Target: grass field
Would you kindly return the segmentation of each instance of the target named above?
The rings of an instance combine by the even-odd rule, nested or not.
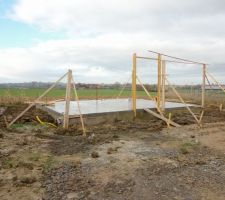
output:
[[[79,97],[82,98],[107,98],[116,98],[119,94],[121,90],[122,89],[97,89],[99,90],[93,89],[79,89],[78,92]],[[19,97],[37,97],[41,95],[46,89],[35,88],[29,89],[18,89],[12,88],[10,89],[0,88],[0,97],[6,96]],[[47,97],[52,98],[61,98],[65,97],[65,89],[54,89],[48,93],[47,96]],[[120,97],[127,97],[131,96],[131,91],[129,90],[124,90]],[[147,97],[147,96],[144,91],[137,91],[137,96],[140,97]],[[155,92],[151,92],[151,95],[154,96],[155,94]]]

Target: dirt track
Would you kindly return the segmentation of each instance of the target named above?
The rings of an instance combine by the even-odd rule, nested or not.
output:
[[[0,199],[5,200],[22,199],[26,200],[35,199],[107,199],[111,200],[116,199],[219,199],[225,198],[225,188],[224,184],[225,178],[225,138],[224,134],[225,126],[223,112],[214,111],[209,107],[204,119],[205,123],[201,130],[195,125],[186,125],[179,128],[166,129],[164,123],[156,119],[148,123],[140,121],[133,122],[123,121],[118,121],[111,124],[105,124],[89,128],[89,136],[85,138],[71,130],[65,133],[61,129],[55,130],[42,127],[33,122],[29,122],[22,126],[14,127],[11,131],[1,130],[0,147]],[[173,114],[173,120],[181,124],[188,121],[183,119],[189,119],[189,124],[193,123],[189,115],[183,111],[177,114]]]

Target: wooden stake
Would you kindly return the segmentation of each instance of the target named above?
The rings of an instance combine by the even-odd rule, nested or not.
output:
[[[205,106],[205,86],[206,72],[206,66],[207,65],[203,64],[202,75],[202,108],[206,107]]]
[[[13,124],[21,117],[32,107],[36,104],[36,102],[40,100],[42,98],[51,90],[55,87],[57,83],[61,81],[68,73],[65,74],[59,79],[48,89],[40,96],[32,103],[23,111],[14,119],[9,123],[8,128]]]
[[[164,79],[166,80],[168,84],[172,89],[176,95],[185,106],[187,109],[191,114],[194,118],[199,126],[200,126],[199,120],[198,119],[194,113],[192,111],[189,106],[188,106],[180,95],[174,87],[174,86],[171,85],[167,78]]]
[[[71,84],[72,74],[72,70],[68,70],[67,81],[66,93],[65,102],[65,109],[64,116],[63,127],[66,129],[68,129],[69,125],[69,111],[70,107],[71,93]]]
[[[221,112],[223,109],[223,104],[220,104],[219,109]]]
[[[199,121],[200,125],[201,124],[204,113],[204,109],[203,109],[200,116]]]
[[[171,120],[171,113],[169,113],[169,116],[167,124],[167,128],[170,128]]]
[[[166,65],[165,61],[162,61],[162,111],[165,111],[165,69]]]
[[[157,106],[160,110],[161,108],[161,75],[162,77],[161,70],[161,54],[158,54],[158,76],[157,91]]]
[[[9,125],[7,119],[5,115],[3,115],[3,117],[6,127],[10,126]]]
[[[136,98],[137,100],[136,93],[136,73],[137,59],[136,53],[135,52],[133,55],[133,63],[132,78],[132,105],[133,109],[134,117],[136,117]]]
[[[86,137],[86,132],[84,124],[83,117],[81,111],[79,102],[79,98],[77,92],[74,79],[73,78],[72,76],[73,86],[74,91],[76,102],[77,102],[78,110],[79,114],[82,127],[84,137],[85,135]]]

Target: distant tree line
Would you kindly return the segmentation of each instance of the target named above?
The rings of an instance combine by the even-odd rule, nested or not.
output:
[[[121,89],[125,87],[125,89],[129,89],[130,90],[132,86],[131,83],[124,83],[114,82],[116,83],[108,84],[103,83],[97,84],[77,83],[76,85],[77,89]],[[50,82],[27,82],[23,83],[0,83],[0,88],[17,88],[21,89],[38,88],[47,88],[49,87],[54,83]],[[176,88],[187,90],[191,89],[196,90],[197,90],[201,89],[201,85],[176,85]],[[148,91],[157,91],[157,85],[155,84],[144,84],[144,85]],[[57,88],[65,88],[66,84],[67,83],[58,83],[56,87]],[[137,85],[137,90],[142,90],[142,86],[138,84]]]

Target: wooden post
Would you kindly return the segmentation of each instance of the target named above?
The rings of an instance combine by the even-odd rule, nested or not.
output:
[[[137,57],[135,52],[133,55],[133,63],[132,78],[132,105],[133,109],[134,117],[136,117],[136,97],[137,99],[136,94],[136,73],[137,61]]]
[[[202,75],[202,108],[206,107],[205,106],[205,85],[206,71],[206,66],[207,65],[203,64]]]
[[[170,128],[171,115],[171,113],[169,113],[168,121],[167,124],[167,128]]]
[[[165,111],[165,72],[166,68],[165,70],[166,66],[166,63],[163,59],[162,64],[162,111]]]
[[[160,110],[161,106],[161,75],[162,77],[161,70],[161,54],[158,54],[158,76],[157,91],[157,106]]]
[[[204,114],[204,109],[203,109],[200,116],[199,121],[200,125],[202,123],[202,119]]]
[[[220,104],[219,109],[221,112],[223,109],[223,104]]]
[[[68,129],[69,125],[69,111],[70,107],[71,93],[71,84],[72,74],[72,70],[68,70],[67,80],[66,93],[65,102],[66,100],[65,105],[64,120],[63,127],[66,129]]]
[[[36,102],[40,100],[42,98],[51,90],[55,87],[57,83],[61,81],[68,73],[65,74],[59,79],[49,88],[40,96],[31,104],[23,111],[13,120],[9,123],[8,128],[13,124],[21,117],[32,107],[36,104]]]

